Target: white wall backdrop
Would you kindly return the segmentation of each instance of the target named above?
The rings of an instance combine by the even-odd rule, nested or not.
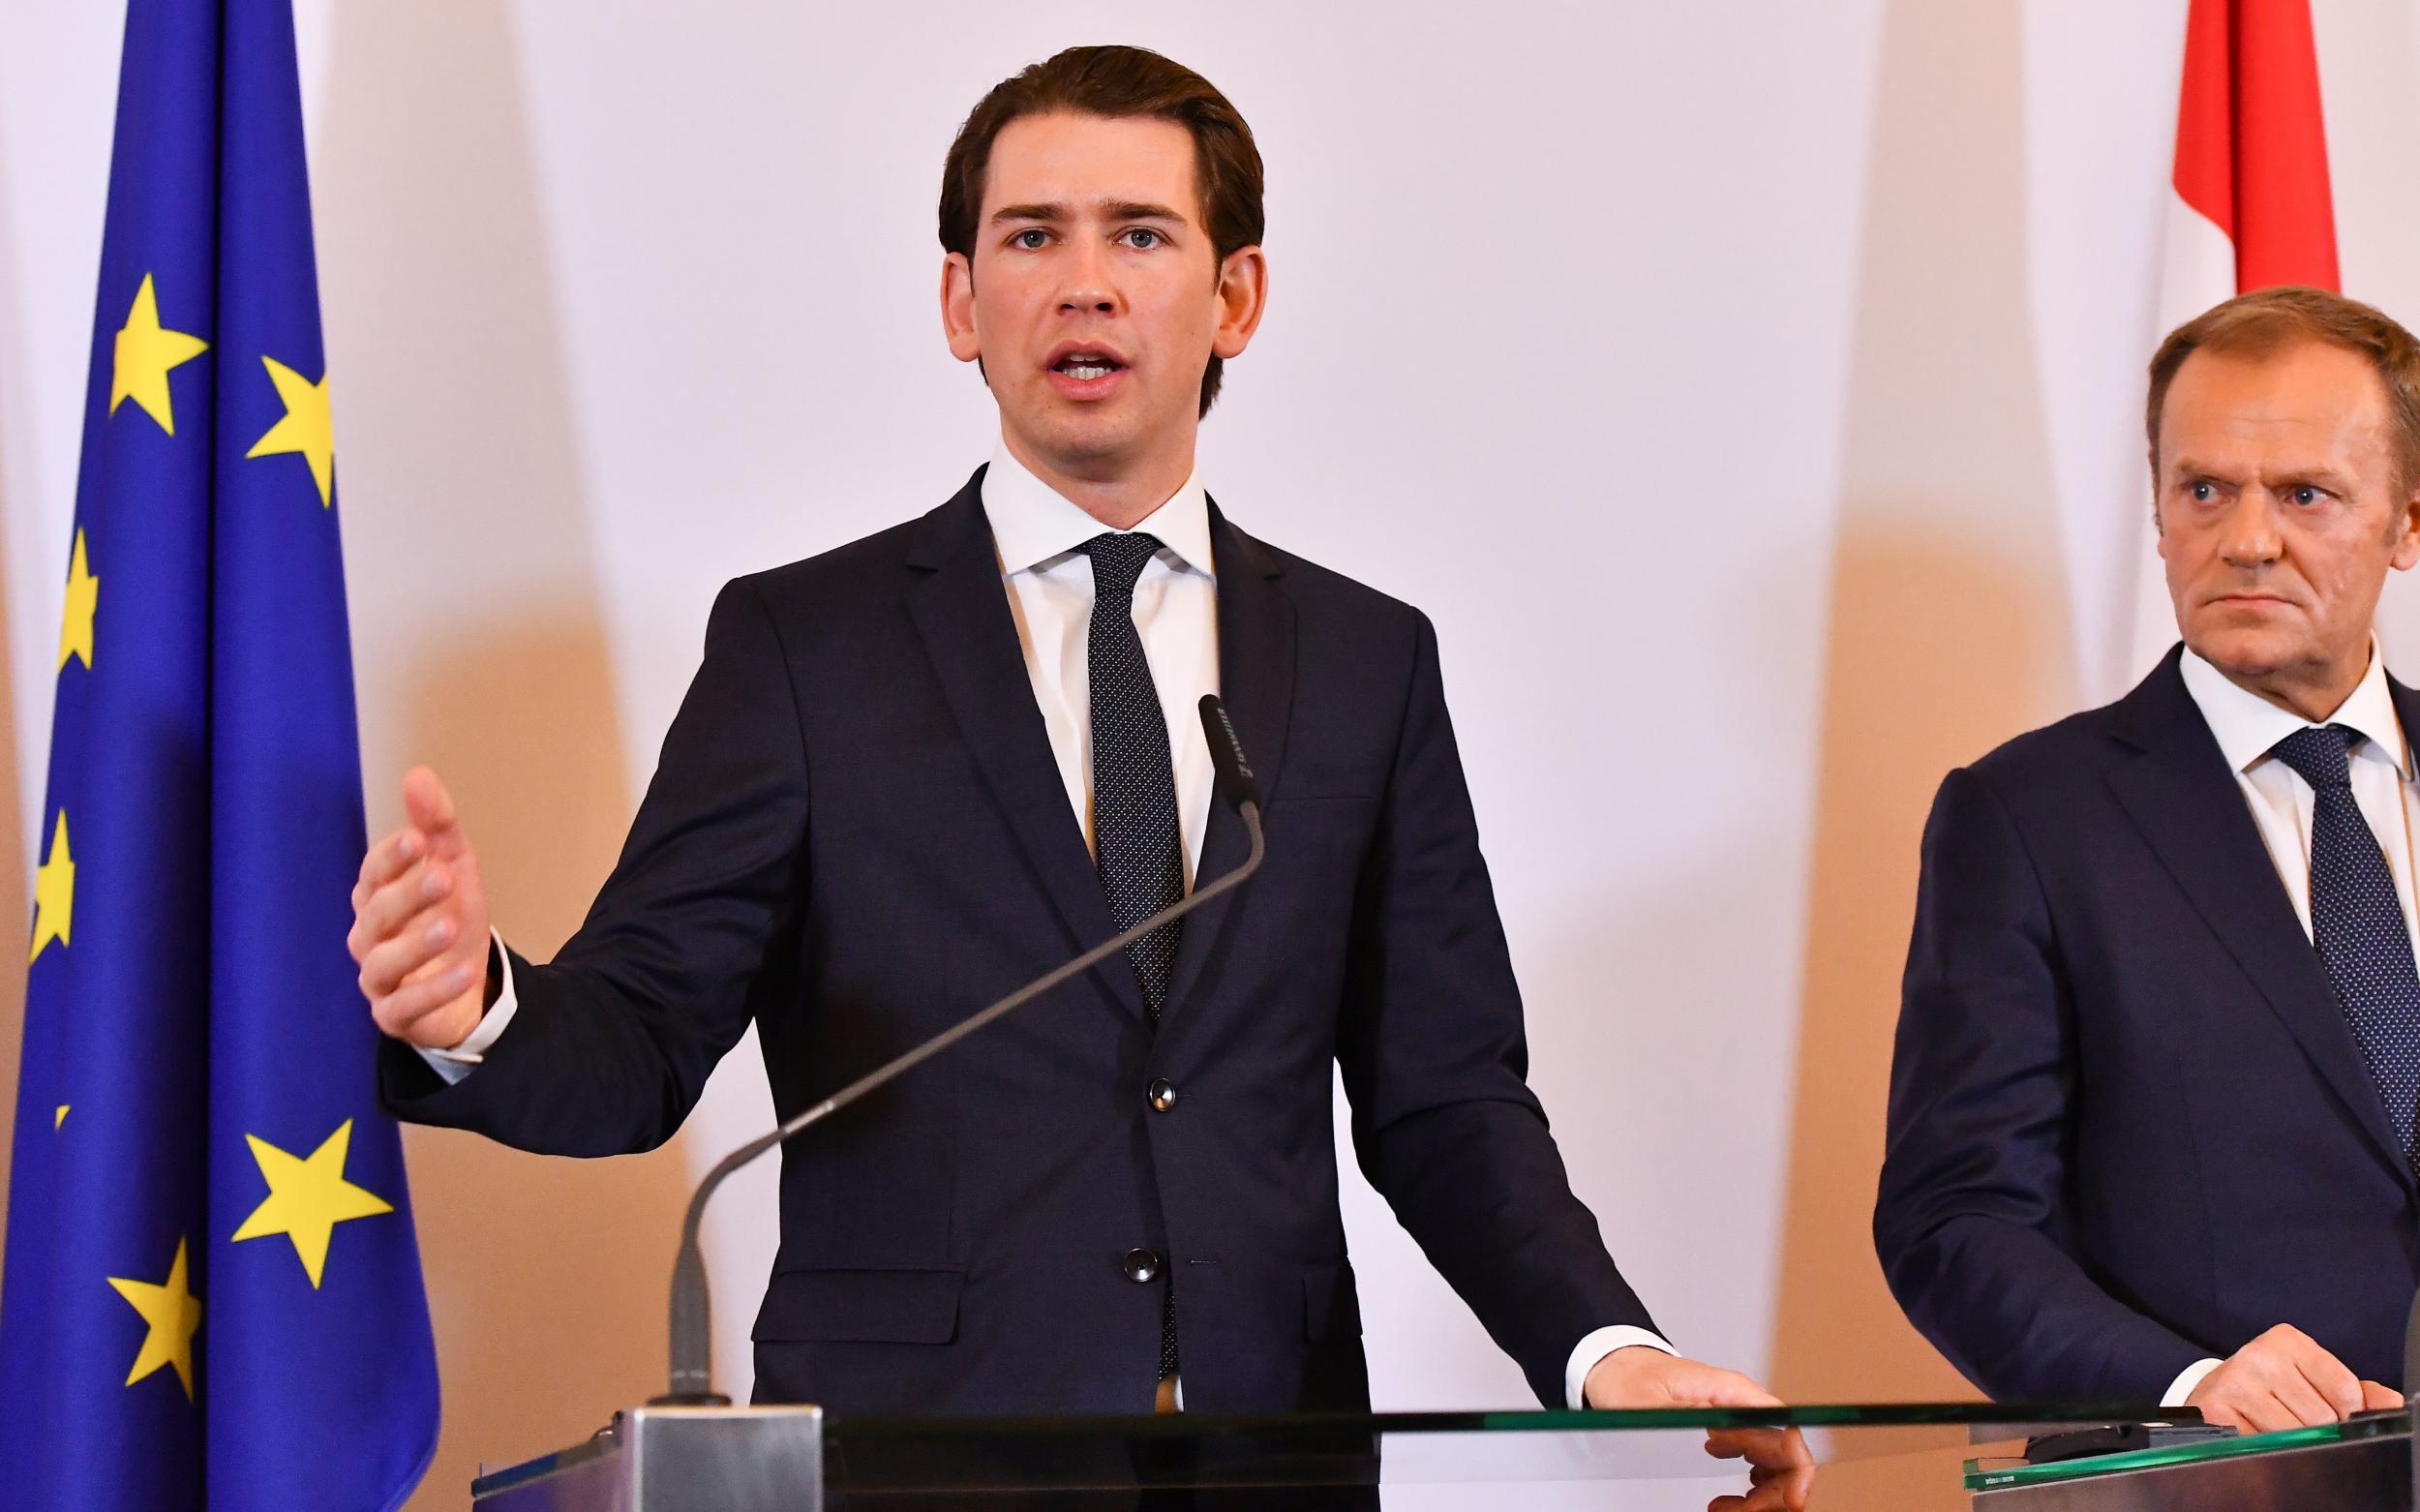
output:
[[[2138,419],[2184,0],[1835,0],[1830,4],[1188,5],[827,7],[622,0],[298,0],[372,827],[393,823],[400,771],[428,759],[457,784],[508,934],[541,955],[570,931],[609,863],[694,662],[711,595],[728,576],[831,547],[939,502],[988,451],[991,407],[938,337],[932,206],[949,136],[985,86],[1075,41],[1136,41],[1195,65],[1236,100],[1268,158],[1273,311],[1203,435],[1211,489],[1247,528],[1430,610],[1529,1010],[1536,1082],[1615,1251],[1676,1342],[1813,1400],[1963,1392],[1884,1294],[1865,1232],[1919,825],[1941,772],[2024,728],[2122,690],[2142,452]],[[457,1505],[471,1467],[554,1447],[654,1386],[672,1230],[688,1177],[770,1115],[752,1043],[728,1061],[680,1141],[653,1157],[581,1165],[415,1130],[408,1142],[447,1386],[447,1438],[420,1506]],[[118,8],[83,0],[0,0],[0,913],[24,908],[41,791],[115,84]],[[2317,0],[2346,289],[2420,323],[2419,4]],[[1518,1404],[1524,1386],[1366,1190],[1347,1198],[1381,1406]],[[770,1170],[729,1192],[715,1220],[722,1374],[744,1390],[747,1322],[774,1232]],[[2390,592],[2390,658],[2420,673],[2420,604]],[[0,995],[0,1086],[14,1081],[19,983]]]

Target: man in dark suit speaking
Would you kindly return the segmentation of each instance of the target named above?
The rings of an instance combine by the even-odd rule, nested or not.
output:
[[[1103,46],[1066,51],[994,88],[963,125],[944,166],[942,318],[953,354],[981,365],[1001,415],[992,461],[939,508],[859,543],[729,584],[620,861],[579,933],[545,966],[493,940],[473,848],[434,773],[406,777],[408,823],[365,858],[351,943],[384,1044],[382,1083],[397,1113],[543,1152],[591,1156],[650,1148],[674,1134],[719,1057],[755,1021],[776,1106],[786,1115],[1239,862],[1245,831],[1214,803],[1195,701],[1221,693],[1267,795],[1268,862],[1251,883],[851,1108],[784,1160],[779,1255],[756,1325],[758,1395],[861,1413],[1347,1409],[1369,1400],[1355,1290],[1338,1207],[1329,1067],[1342,1066],[1359,1163],[1428,1255],[1551,1405],[1770,1404],[1752,1381],[1672,1354],[1575,1197],[1526,1073],[1522,1013],[1442,695],[1434,632],[1419,612],[1247,535],[1211,503],[1195,471],[1196,426],[1260,320],[1265,294],[1260,161],[1245,122],[1205,79],[1151,52]]]
[[[2190,1403],[2211,1419],[2265,1432],[2401,1404],[2404,1319],[2420,1277],[2414,1123],[2420,1108],[2420,978],[2414,972],[2417,695],[2386,675],[2372,620],[2387,571],[2420,562],[2420,344],[2379,312],[2320,290],[2285,288],[2241,296],[2178,328],[2154,356],[2147,408],[2161,555],[2184,643],[2122,701],[2017,739],[1945,780],[1926,828],[1916,926],[1905,978],[1875,1233],[1891,1286],[1917,1325],[1975,1382],[2001,1399],[2111,1398]]]

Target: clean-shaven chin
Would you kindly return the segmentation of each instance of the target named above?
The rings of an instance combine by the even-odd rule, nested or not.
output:
[[[1113,417],[1097,409],[1055,408],[1056,412],[1041,417],[1041,424],[1030,434],[1030,443],[1048,462],[1048,466],[1073,477],[1097,481],[1119,474],[1133,443],[1130,428],[1115,423]]]
[[[2259,692],[2262,685],[2307,661],[2298,645],[2289,639],[2262,634],[2251,625],[2207,627],[2188,643],[2194,651],[2231,680]]]

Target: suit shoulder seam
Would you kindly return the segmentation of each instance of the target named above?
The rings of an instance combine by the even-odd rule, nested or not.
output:
[[[802,771],[809,770],[808,749],[802,709],[799,703],[797,670],[780,625],[762,590],[757,574],[735,580],[734,586],[742,589],[759,615],[781,662],[784,687],[792,707],[793,733],[798,742],[799,763]]]
[[[2025,862],[2049,937],[2048,942],[2055,950],[2058,934],[2057,916],[2037,855],[2013,810],[1994,780],[1977,765],[1957,769],[1973,780],[2008,831],[2018,854]]]

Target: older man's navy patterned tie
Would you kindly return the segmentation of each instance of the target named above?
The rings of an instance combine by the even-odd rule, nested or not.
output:
[[[1165,714],[1132,613],[1134,588],[1144,567],[1163,543],[1149,533],[1134,532],[1097,535],[1079,548],[1092,559],[1094,603],[1088,628],[1088,674],[1092,748],[1092,797],[1096,865],[1113,922],[1120,931],[1183,899],[1184,876],[1172,762]],[[1152,1026],[1157,1027],[1169,992],[1181,923],[1171,923],[1126,947]],[[1171,1265],[1163,1263],[1166,1276],[1158,1376],[1165,1382],[1178,1371]]]
[[[2351,789],[2348,751],[2357,733],[2344,726],[2306,727],[2277,743],[2270,752],[2307,781],[2314,791],[2309,899],[2314,940],[2348,1024],[2370,1069],[2408,1164],[2420,1173],[2414,1147],[2415,1119],[2420,1117],[2420,980],[2394,878],[2379,843],[2358,808]]]

